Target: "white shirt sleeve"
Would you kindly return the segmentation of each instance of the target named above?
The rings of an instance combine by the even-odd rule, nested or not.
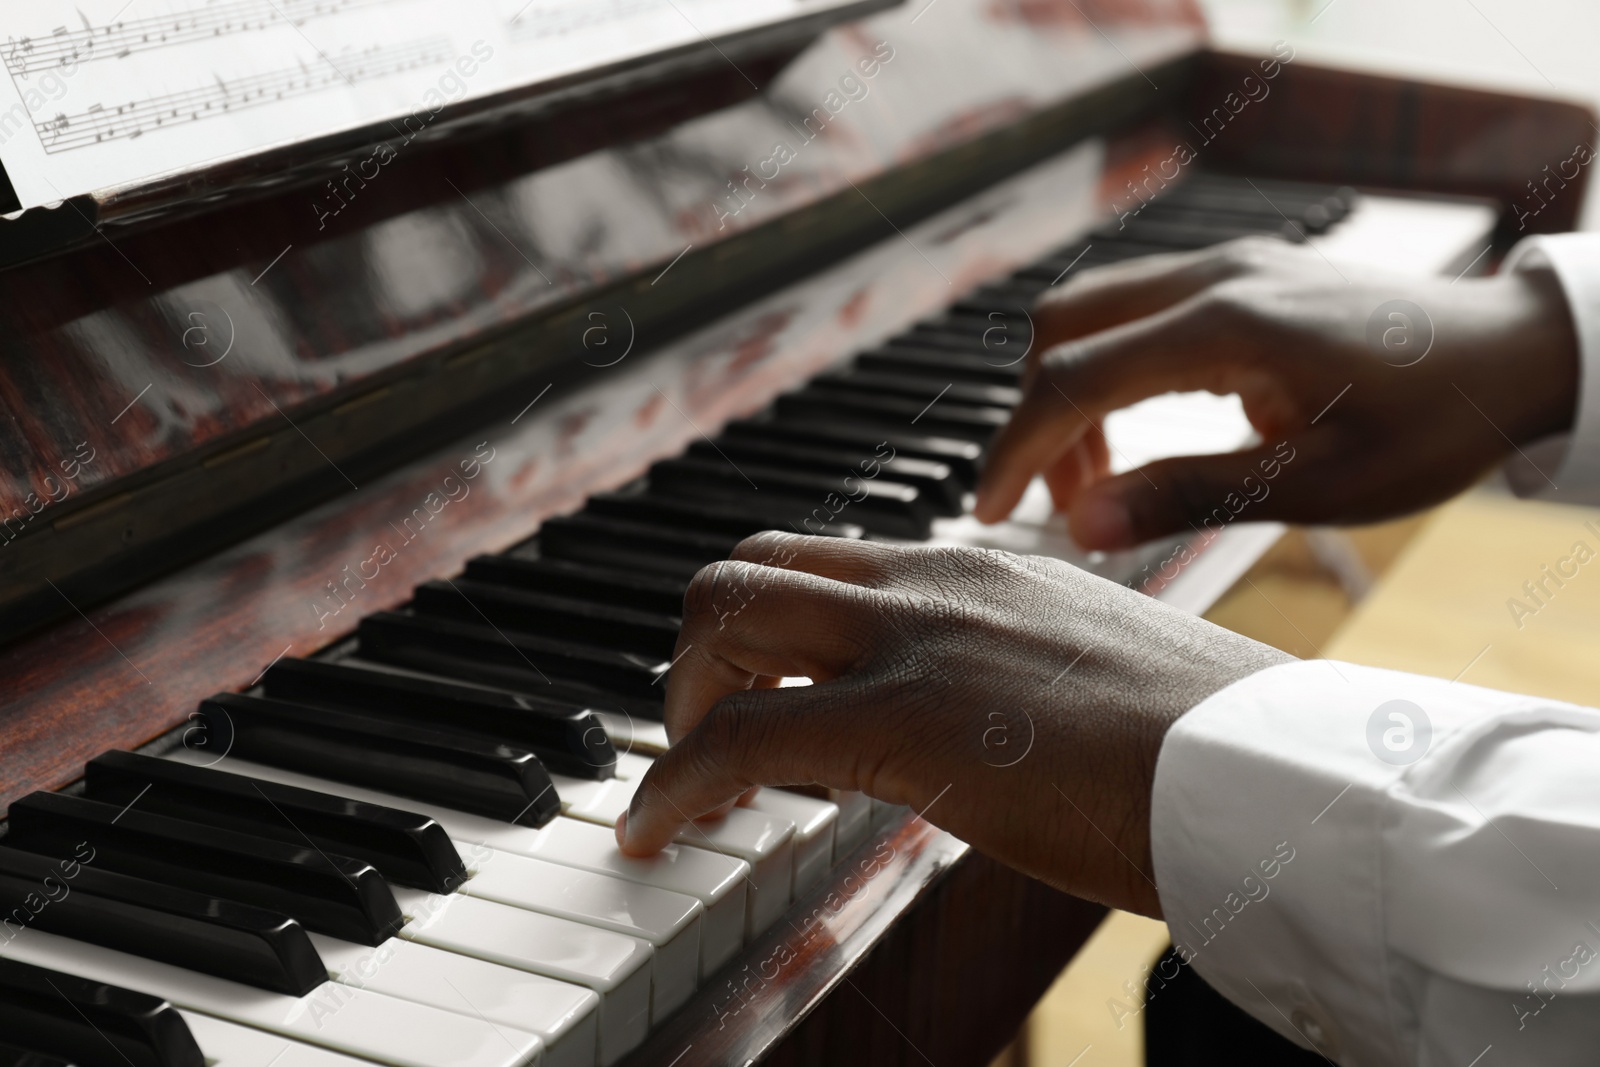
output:
[[[1517,495],[1577,503],[1600,503],[1600,233],[1571,233],[1524,239],[1512,250],[1503,268],[1508,271],[1551,270],[1560,282],[1575,324],[1580,350],[1579,398],[1573,432],[1531,444],[1506,464],[1506,476]]]
[[[1600,710],[1327,660],[1271,667],[1212,696],[1175,723],[1162,747],[1153,794],[1152,846],[1163,911],[1179,955],[1225,996],[1277,1031],[1345,1066],[1496,1067],[1503,1064],[1593,1065],[1600,1055]],[[1150,978],[1152,997],[1164,977]]]

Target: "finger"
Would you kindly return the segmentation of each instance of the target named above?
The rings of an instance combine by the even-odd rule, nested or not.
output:
[[[1078,492],[1109,474],[1109,453],[1103,431],[1098,427],[1091,427],[1068,453],[1052,467],[1043,473],[1057,511],[1067,513]]]
[[[1312,453],[1321,450],[1322,441],[1315,435],[1226,454],[1184,457],[1158,461],[1137,470],[1103,480],[1080,492],[1070,511],[1069,526],[1075,540],[1086,549],[1110,550],[1135,546],[1166,535],[1191,532],[1215,533],[1235,521],[1259,521],[1295,518],[1327,496],[1329,483],[1338,480]],[[1320,476],[1307,476],[1307,469],[1318,469]]]
[[[983,522],[999,522],[1016,506],[1032,477],[1054,467],[1106,413],[1164,392],[1203,389],[1224,393],[1232,391],[1233,363],[1245,338],[1235,337],[1227,305],[1204,294],[1158,314],[1050,351],[1027,378],[1022,401],[992,443],[977,493],[976,516]]]
[[[768,530],[747,538],[734,548],[730,558],[782,569],[801,571],[847,584],[875,587],[882,583],[902,552],[897,546],[849,538],[810,536]]]
[[[1065,284],[1050,289],[1038,301],[1032,314],[1035,352],[1149,316],[1195,296],[1208,287],[1260,268],[1268,257],[1288,246],[1271,239],[1246,239],[1196,251],[1153,255],[1082,271]]]
[[[718,810],[755,786],[819,783],[847,787],[853,783],[855,750],[837,743],[840,729],[847,728],[839,713],[850,705],[844,683],[731,695],[715,704],[689,734],[655,761],[636,790],[623,821],[619,823],[618,838],[625,852],[639,856],[654,854],[669,843],[687,823]]]
[[[664,718],[669,740],[675,743],[688,733],[713,704],[727,695],[784,677],[806,677],[823,681],[837,676],[859,658],[862,638],[870,631],[861,598],[866,590],[802,571],[765,567],[738,559],[711,564],[696,575],[685,596],[685,612],[666,692]]]

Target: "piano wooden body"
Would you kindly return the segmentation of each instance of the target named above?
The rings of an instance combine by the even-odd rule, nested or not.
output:
[[[939,311],[970,289],[1041,259],[1201,171],[1488,202],[1499,216],[1485,265],[1523,234],[1571,229],[1581,206],[1583,180],[1560,169],[1592,137],[1592,115],[1573,104],[1317,68],[1285,49],[1263,57],[1213,52],[1193,0],[937,0],[875,14],[832,29],[798,54],[752,55],[594,101],[552,118],[513,118],[401,153],[374,178],[344,185],[338,213],[317,210],[329,181],[264,183],[260,174],[211,173],[164,188],[159,210],[128,190],[55,209],[95,215],[71,246],[5,270],[0,297],[0,683],[0,802],[73,785],[90,757],[172,736],[209,693],[250,688],[271,662],[341,647],[364,616],[406,604],[418,584],[525,541],[545,518],[570,512],[826,368]],[[1101,910],[1015,875],[909,813],[890,820],[651,1035],[627,1064],[984,1064],[1006,1044],[1034,1002],[1100,920]]]

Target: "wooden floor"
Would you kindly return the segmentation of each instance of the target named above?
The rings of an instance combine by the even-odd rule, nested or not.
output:
[[[1214,621],[1302,657],[1325,656],[1600,706],[1600,510],[1514,500],[1485,488],[1422,516],[1354,531],[1293,531],[1207,615]],[[1015,1045],[996,1067],[1139,1067],[1144,1060],[1138,1015],[1140,976],[1168,942],[1161,923],[1114,912],[1037,1007]]]

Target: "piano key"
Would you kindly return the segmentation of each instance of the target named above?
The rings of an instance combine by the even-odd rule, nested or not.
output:
[[[727,557],[741,538],[729,535],[647,525],[591,514],[580,513],[546,520],[540,527],[539,542],[541,555],[608,566],[642,569],[688,578],[707,563]]]
[[[505,893],[551,893],[552,880],[543,888],[515,884],[530,873],[523,867],[480,884],[492,888],[487,897],[458,893],[443,895],[402,888],[395,891],[408,924],[400,930],[400,937],[587,987],[601,996],[601,1044],[619,1055],[641,1040],[649,1018],[656,950],[649,941],[615,929],[614,917],[585,921],[541,907],[533,908],[503,902]],[[228,772],[305,789],[348,792],[353,799],[382,804],[396,799],[364,788],[323,781],[305,774],[229,758]],[[499,834],[536,832],[442,808],[429,808],[428,817],[450,819],[455,827],[479,832],[486,824]],[[678,907],[700,903],[691,895],[652,881],[639,885],[644,910],[661,907],[663,889]],[[516,867],[514,850],[497,850],[487,834],[462,846],[466,855],[501,856],[501,869]],[[207,757],[187,749],[176,749],[165,758],[192,765]],[[709,876],[706,862],[689,859],[685,867],[704,884]],[[587,906],[576,889],[577,899],[562,899],[560,907],[569,910]],[[620,887],[609,884],[600,898],[615,900]],[[474,876],[464,888],[470,890],[480,871],[474,862]],[[668,970],[673,975],[682,958],[674,957]],[[545,867],[557,865],[555,858],[547,853]],[[602,789],[608,782],[586,782]]]
[[[616,754],[594,710],[529,694],[488,688],[341,662],[291,659],[279,661],[265,672],[260,682],[266,696],[306,705],[333,707],[413,721],[421,725],[467,730],[530,750],[547,768],[577,777],[603,778],[612,776]]]
[[[949,313],[985,316],[992,312],[998,312],[1009,315],[1030,312],[1039,295],[1044,291],[1046,285],[1039,281],[1008,279],[975,290],[949,306]]]
[[[936,399],[936,389],[927,401],[877,396],[855,390],[810,386],[781,396],[774,401],[774,410],[784,419],[858,422],[863,428],[880,426],[903,431],[954,437],[986,444],[1009,419],[1009,409],[950,404]]]
[[[735,438],[721,438],[715,443],[703,441],[692,444],[686,454],[711,462],[725,454],[740,463],[749,463],[828,476],[843,472],[859,478],[880,477],[916,488],[934,515],[948,517],[962,514],[962,488],[946,465],[909,457],[877,458],[871,453],[861,456],[848,451],[817,444],[801,445]]]
[[[674,838],[675,843],[715,851],[741,859],[750,865],[745,932],[747,941],[766,929],[781,916],[791,898],[794,861],[794,824],[789,820],[737,807],[718,820],[692,822],[683,827]],[[564,798],[564,814],[612,828],[628,807],[638,783],[638,777],[618,777],[603,783],[556,780]],[[629,763],[627,773],[637,776],[641,765]]]
[[[680,616],[688,580],[550,558],[525,558],[483,555],[467,561],[465,575],[473,580],[585,598],[668,615]]]
[[[952,381],[1004,386],[1013,386],[1020,380],[1027,361],[1011,355],[995,355],[986,359],[959,352],[902,348],[884,348],[856,356],[854,364],[860,371],[939,380],[940,384]]]
[[[592,1067],[597,1057],[599,995],[588,988],[398,937],[374,949],[320,935],[312,935],[333,979],[354,987],[531,1032],[540,1037],[545,1047],[540,1067]]]
[[[544,1045],[537,1035],[329,981],[301,998],[269,992],[29,928],[0,946],[0,958],[28,963],[164,998],[177,1006],[393,1067],[521,1067],[538,1062]]]
[[[544,768],[531,752],[462,733],[428,729],[350,711],[309,707],[282,701],[222,693],[201,703],[202,724],[212,739],[207,748],[244,759],[297,769],[334,779],[375,786],[404,796],[432,800],[508,820],[536,826],[554,815],[560,806]]]
[[[969,491],[977,484],[983,447],[971,441],[919,434],[914,431],[873,430],[843,422],[794,422],[777,419],[750,419],[730,423],[722,429],[724,437],[803,443],[816,443],[850,448],[864,455],[876,455],[881,447],[892,448],[896,454],[942,463],[949,466],[964,488]]]
[[[640,1044],[649,1031],[653,948],[645,941],[554,916],[459,894],[442,895],[404,888],[397,893],[408,920],[400,935],[403,939],[589,988],[599,996],[598,1041],[601,1065],[611,1065]]]
[[[373,946],[392,936],[402,923],[398,906],[378,871],[364,862],[325,852],[307,844],[298,846],[141,811],[134,804],[123,808],[73,796],[38,792],[11,803],[6,844],[58,858],[72,856],[85,841],[93,850],[96,867],[196,892],[215,895],[290,915],[307,928]]]
[[[40,965],[8,958],[0,960],[0,1033],[25,1048],[42,1050],[86,1067],[205,1067],[205,1059],[181,1015],[162,998],[114,984],[65,973]]]
[[[140,809],[298,845],[309,843],[319,849],[369,862],[390,882],[450,893],[466,879],[466,869],[444,830],[431,820],[402,810],[354,802],[336,796],[243,779],[211,769],[187,766],[143,755],[113,751],[87,763],[84,794],[91,799],[121,807],[137,802]]]
[[[819,883],[832,865],[840,812],[834,803],[781,790],[763,788],[745,806],[750,810],[791,821],[795,824],[793,869],[791,895],[798,898]]]
[[[1027,309],[1014,307],[1004,311],[996,310],[978,314],[954,311],[934,315],[916,324],[910,334],[913,338],[923,331],[972,338],[976,348],[996,360],[1015,358],[1012,353],[1020,355],[1030,349],[1033,333],[1033,326]]]
[[[0,1067],[78,1067],[68,1060],[37,1051],[27,1049],[0,1040]]]
[[[26,923],[39,929],[125,951],[268,990],[295,995],[305,994],[327,979],[326,970],[303,926],[282,913],[88,866],[95,854],[88,848],[77,848],[70,860],[0,846],[0,914],[11,915],[32,896],[45,901]]]
[[[841,810],[835,832],[835,843],[832,863],[838,864],[870,837],[872,832],[871,817],[872,799],[860,792],[829,789],[828,798]]]
[[[652,489],[660,493],[677,493],[731,503],[734,507],[759,493],[763,500],[781,499],[783,506],[793,508],[792,524],[798,526],[809,516],[817,522],[835,521],[840,512],[872,532],[913,539],[927,539],[934,515],[916,488],[882,479],[869,479],[848,469],[836,475],[821,475],[769,466],[741,463],[738,471],[721,458],[709,460],[693,456],[664,460],[652,465],[648,475]]]
[[[205,1056],[207,1067],[370,1067],[370,1061],[365,1061],[271,1033],[181,1008],[179,1013],[186,1022]]]
[[[926,401],[938,396],[953,403],[973,406],[1014,407],[1021,401],[1021,390],[1013,386],[991,385],[962,382],[946,383],[946,387],[932,386],[924,379],[916,376],[858,370],[840,370],[819,375],[812,379],[813,385],[843,388]]]
[[[665,497],[645,492],[599,494],[589,498],[584,511],[620,519],[654,525],[682,526],[724,533],[741,539],[762,531],[775,529],[788,530],[794,516],[780,508],[771,508],[756,500],[738,508],[679,497]],[[865,528],[851,523],[829,523],[813,529],[817,535],[859,539],[865,536]],[[681,597],[673,614],[681,615]]]
[[[672,657],[680,623],[676,617],[655,615],[593,602],[525,590],[508,589],[463,578],[449,581],[430,581],[415,588],[412,610],[473,623],[484,621],[507,630],[559,638],[566,636],[668,659]]]
[[[608,694],[598,706],[620,706],[659,718],[663,689],[655,683],[668,668],[668,661],[653,657],[430,617],[382,611],[362,619],[358,632],[361,658],[487,685],[500,684],[518,691],[587,702]]]
[[[651,1018],[657,1023],[684,1003],[698,984],[702,903],[693,897],[474,843],[466,846],[474,876],[462,889],[461,894],[567,919],[595,928],[642,939],[654,948]]]
[[[617,848],[613,831],[601,825],[563,816],[536,830],[446,808],[429,806],[424,814],[438,822],[455,840],[488,846],[498,851],[530,857],[692,897],[703,903],[700,976],[707,976],[733,956],[743,942],[749,864],[734,856],[680,844],[670,845],[656,857],[640,859],[624,856]],[[240,761],[230,761],[224,766],[234,774],[256,776],[305,789],[321,789],[370,804],[385,805],[404,803],[400,798],[360,787],[329,782],[277,768],[254,767]]]

